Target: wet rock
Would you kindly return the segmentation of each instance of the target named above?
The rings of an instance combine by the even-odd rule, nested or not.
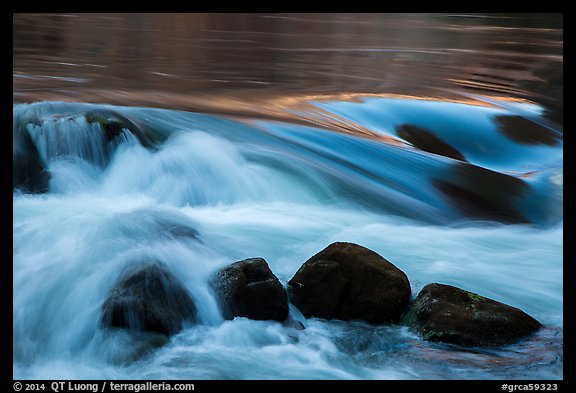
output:
[[[466,163],[457,163],[443,179],[435,179],[432,183],[461,213],[468,217],[491,220],[506,223],[530,223],[529,219],[520,211],[518,202],[525,196],[530,189],[530,185],[521,179]]]
[[[155,148],[160,141],[157,134],[143,125],[136,124],[136,122],[124,115],[112,110],[103,108],[87,111],[84,115],[86,121],[91,124],[97,123],[104,132],[108,141],[111,141],[122,134],[124,129],[128,130],[135,136],[136,136],[142,145],[148,148]]]
[[[434,283],[425,286],[410,306],[403,319],[406,324],[412,327],[426,340],[450,343],[467,346],[499,346],[512,343],[537,331],[542,325],[536,320],[519,309],[453,286]]]
[[[138,123],[118,112],[104,108],[67,114],[58,113],[59,108],[67,113],[66,105],[50,107],[35,105],[20,107],[13,114],[13,189],[31,193],[48,192],[51,176],[48,170],[48,163],[54,158],[71,155],[76,156],[98,165],[105,166],[114,150],[123,139],[119,137],[126,132],[132,133],[144,147],[155,148],[165,137],[146,126]],[[102,131],[95,133],[93,128],[86,126],[86,122],[92,124],[97,123]]]
[[[37,148],[26,129],[14,129],[13,136],[13,190],[17,189],[23,192],[32,193],[43,193],[48,191],[51,176],[39,153]]]
[[[514,115],[498,115],[494,118],[499,131],[510,139],[518,143],[526,145],[537,145],[539,144],[553,146],[558,145],[562,139],[561,135],[541,125],[523,117]]]
[[[157,261],[145,261],[130,266],[123,274],[104,303],[102,322],[105,327],[112,327],[132,329],[139,331],[154,332],[170,335],[176,333],[183,328],[184,324],[194,322],[196,318],[196,307],[189,293],[177,277],[168,271],[164,264]]]
[[[270,269],[266,261],[261,258],[251,258],[236,262],[221,269],[215,274],[211,281],[212,286],[220,300],[221,307],[225,318],[244,317],[256,320],[273,320],[283,322],[288,318],[288,300],[285,290],[280,282]]]
[[[432,132],[421,127],[409,124],[403,124],[395,128],[396,132],[399,137],[409,142],[420,150],[456,159],[462,161],[466,161],[465,157],[457,150]]]
[[[352,243],[337,242],[332,244],[305,262],[288,283],[290,300],[302,313],[306,317],[315,317],[328,319],[359,320],[377,324],[394,323],[398,321],[408,302],[411,294],[410,284],[406,275],[398,268],[378,254],[362,246]]]

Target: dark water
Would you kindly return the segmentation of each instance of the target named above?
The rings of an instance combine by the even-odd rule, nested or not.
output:
[[[18,14],[14,15],[13,83],[14,241],[13,356],[14,378],[156,379],[561,379],[563,375],[563,121],[563,20],[558,14]],[[429,343],[402,326],[377,327],[361,323],[304,319],[294,307],[290,313],[307,327],[299,332],[274,322],[237,319],[225,322],[207,282],[216,269],[243,258],[264,257],[284,285],[306,259],[334,241],[352,241],[375,250],[408,274],[414,296],[426,283],[437,282],[458,286],[520,308],[546,325],[536,336],[502,348],[466,348]],[[172,338],[168,344],[136,362],[122,362],[137,344],[129,334],[113,334],[100,326],[101,306],[123,270],[137,259],[159,259],[182,280],[197,304],[200,322]],[[166,231],[166,223],[197,235],[200,242]]]

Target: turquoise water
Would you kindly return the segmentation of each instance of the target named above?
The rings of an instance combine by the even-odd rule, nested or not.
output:
[[[254,116],[250,118],[151,108],[56,102],[13,105],[14,136],[28,132],[51,176],[47,194],[13,193],[13,362],[15,379],[561,379],[563,374],[563,212],[563,133],[543,118],[543,109],[534,103],[430,100],[405,97],[368,95],[349,101],[336,99],[310,100],[307,113],[293,111],[294,118],[313,120],[308,123]],[[304,261],[334,241],[356,242],[377,252],[408,274],[414,296],[430,281],[454,285],[522,309],[546,326],[533,337],[502,348],[469,348],[426,342],[404,326],[372,326],[364,323],[306,319],[292,306],[291,315],[306,326],[300,331],[277,323],[239,318],[225,322],[208,285],[208,277],[219,268],[240,259],[263,256],[284,286]],[[184,283],[198,306],[200,324],[186,328],[164,346],[135,362],[118,362],[135,345],[130,336],[108,331],[100,326],[101,307],[121,272],[132,260],[151,257],[163,261]],[[144,147],[137,135],[125,129],[112,145],[103,140],[99,124],[86,122],[85,112],[105,109],[130,119],[148,134],[154,146]],[[535,128],[531,137],[517,138],[498,121],[503,117],[528,120]],[[417,127],[460,152],[461,160],[437,152],[438,143],[401,132]],[[168,224],[198,231],[197,240],[165,231]],[[325,126],[327,117],[346,123],[349,131]]]

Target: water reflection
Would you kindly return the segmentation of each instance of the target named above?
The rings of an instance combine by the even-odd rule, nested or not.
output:
[[[472,15],[418,14],[218,14],[14,14],[13,19],[14,98],[18,100],[32,100],[41,92],[69,99],[88,100],[92,89],[127,93],[111,95],[108,102],[118,104],[131,104],[129,96],[137,96],[139,91],[158,91],[168,94],[192,95],[254,91],[278,94],[300,93],[383,92],[442,97],[447,95],[446,89],[503,95],[529,99],[544,105],[551,120],[562,123],[563,22],[561,14],[476,14]]]

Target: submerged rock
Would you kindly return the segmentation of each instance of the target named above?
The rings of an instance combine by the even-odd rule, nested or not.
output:
[[[216,272],[211,283],[219,299],[225,320],[237,317],[244,317],[256,320],[273,320],[282,322],[286,320],[289,312],[287,295],[281,283],[273,273],[264,259],[260,258],[251,258],[233,263]]]
[[[199,232],[195,229],[185,225],[167,220],[159,219],[157,223],[165,232],[176,238],[188,239],[196,241],[200,241]]]
[[[401,270],[375,252],[354,243],[337,242],[332,244],[305,262],[288,283],[290,300],[302,313],[305,317],[316,317],[328,319],[359,320],[379,324],[397,322],[408,303],[411,293],[409,280]]]
[[[106,352],[102,355],[109,361],[115,364],[122,365],[127,365],[134,362],[139,361],[152,354],[160,348],[168,344],[170,341],[169,337],[165,334],[154,332],[150,332],[121,329],[110,329],[105,332],[106,346]]]
[[[542,145],[555,146],[560,144],[562,140],[561,134],[555,132],[537,123],[523,117],[514,115],[497,115],[494,119],[499,131],[510,139],[518,143],[526,145]]]
[[[450,172],[444,179],[434,179],[433,184],[464,216],[506,223],[529,223],[530,221],[522,212],[519,207],[519,203],[529,192],[531,188],[528,183],[519,178],[466,163],[458,163],[452,167]]]
[[[453,286],[434,283],[425,286],[411,305],[404,317],[404,322],[418,331],[424,339],[468,346],[496,346],[505,345],[516,341],[537,331],[542,325],[536,320],[519,309]]]
[[[305,330],[305,327],[303,323],[295,318],[289,317],[289,318],[281,324],[285,327],[297,330]]]
[[[421,127],[409,124],[403,124],[396,127],[396,132],[398,136],[407,141],[419,149],[432,153],[462,161],[466,161],[465,157],[459,151],[430,131]]]
[[[196,307],[189,293],[178,278],[168,271],[165,265],[157,261],[145,261],[130,266],[121,277],[104,303],[102,322],[105,327],[114,327],[132,329],[139,331],[156,332],[171,335],[182,329],[185,323],[196,321]]]

